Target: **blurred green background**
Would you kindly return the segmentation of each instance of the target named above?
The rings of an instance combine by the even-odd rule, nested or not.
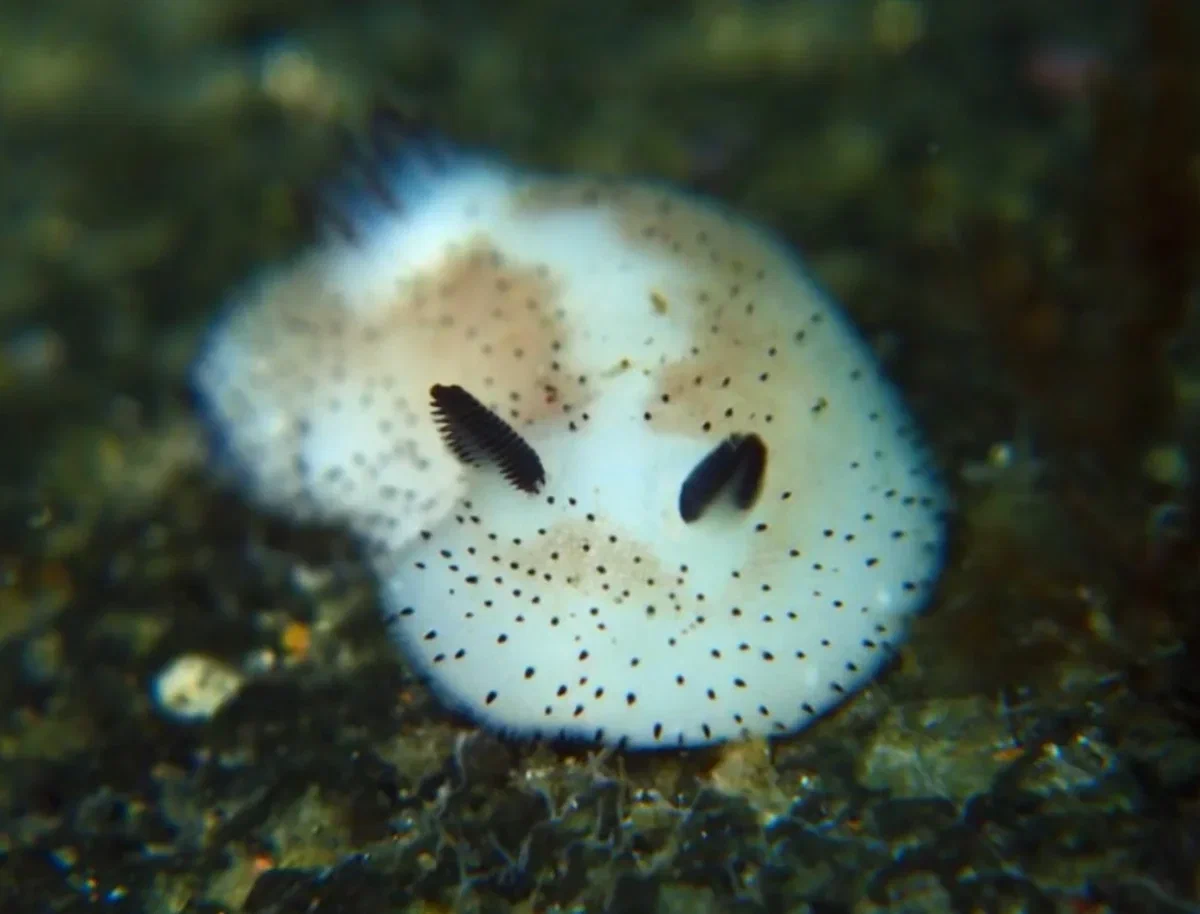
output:
[[[1199,714],[1194,673],[1198,561],[1191,466],[1200,427],[1200,353],[1195,314],[1200,228],[1200,13],[1191,1],[797,0],[495,4],[241,0],[7,0],[0,9],[0,705],[0,896],[7,910],[304,910],[520,911],[1197,910]],[[781,745],[663,758],[588,757],[499,744],[444,714],[385,645],[367,576],[337,531],[296,531],[253,512],[211,478],[186,376],[200,336],[233,286],[312,240],[301,199],[337,170],[342,145],[380,101],[400,106],[462,143],[535,168],[661,177],[718,197],[781,231],[862,327],[924,421],[959,502],[953,553],[943,589],[894,673],[844,713]],[[149,695],[155,675],[173,658],[198,652],[246,684],[208,724],[184,727],[159,716]]]

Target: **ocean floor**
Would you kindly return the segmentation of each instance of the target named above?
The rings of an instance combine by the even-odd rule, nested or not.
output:
[[[963,3],[958,0],[779,0],[507,5],[363,2],[11,0],[0,12],[0,500],[0,902],[3,912],[717,912],[1200,912],[1200,553],[1192,468],[1200,438],[1200,62],[1200,15],[1186,0]],[[369,570],[344,531],[299,527],[254,509],[214,473],[187,374],[203,334],[234,284],[311,240],[304,194],[337,169],[342,141],[381,100],[408,109],[462,142],[531,167],[660,177],[712,195],[780,230],[864,331],[926,429],[956,501],[948,566],[936,598],[885,676],[834,714],[787,740],[652,755],[507,743],[446,712],[388,642]]]

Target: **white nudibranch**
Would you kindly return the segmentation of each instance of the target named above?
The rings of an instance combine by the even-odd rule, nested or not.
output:
[[[502,732],[645,748],[689,746],[796,731],[868,683],[905,633],[906,620],[925,603],[942,563],[946,498],[912,419],[854,327],[809,279],[798,259],[764,230],[690,194],[649,183],[528,174],[479,158],[409,142],[387,153],[361,197],[339,212],[342,234],[261,285],[220,325],[200,362],[197,384],[253,494],[276,510],[343,522],[373,545],[384,610],[405,653],[447,703]]]

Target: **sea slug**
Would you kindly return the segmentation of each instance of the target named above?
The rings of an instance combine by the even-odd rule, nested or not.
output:
[[[358,168],[358,188],[330,199],[329,235],[320,246],[241,293],[210,336],[195,372],[200,397],[247,492],[274,511],[345,524],[371,546],[384,611],[403,652],[447,703],[501,732],[644,748],[690,746],[797,731],[870,681],[905,633],[906,620],[926,602],[942,564],[947,500],[918,429],[869,348],[787,248],[763,229],[711,202],[656,183],[531,174],[484,157],[409,137],[384,115]]]

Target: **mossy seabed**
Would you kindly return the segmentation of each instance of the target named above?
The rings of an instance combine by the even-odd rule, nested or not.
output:
[[[1200,241],[1197,14],[1184,0],[1152,0],[1118,15],[1085,3],[962,4],[947,0],[569,5],[528,2],[467,17],[427,4],[224,3],[38,6],[21,0],[0,12],[0,84],[6,165],[0,180],[0,406],[8,434],[0,498],[0,906],[5,911],[424,911],[1190,911],[1200,890],[1200,714],[1196,684],[1198,551],[1188,467],[1197,443],[1197,257]],[[337,531],[295,530],[253,512],[209,475],[185,377],[199,335],[232,282],[305,240],[292,189],[310,185],[374,99],[398,96],[455,135],[532,165],[660,175],[717,194],[783,230],[870,335],[928,428],[960,502],[954,551],[940,595],[892,671],[836,715],[791,739],[706,752],[642,756],[506,744],[445,713],[388,647],[364,567]],[[150,700],[153,675],[180,653],[202,653],[247,671],[247,684],[206,723],[164,718]]]

